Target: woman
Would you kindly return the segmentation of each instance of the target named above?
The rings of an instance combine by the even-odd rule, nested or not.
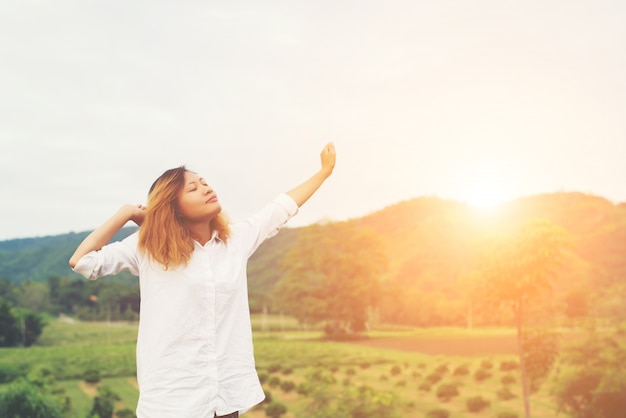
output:
[[[215,193],[200,176],[181,167],[165,171],[150,188],[147,209],[140,205],[125,205],[112,217],[86,237],[76,250],[69,262],[73,270],[92,280],[127,270],[139,277],[141,297],[140,319],[137,343],[137,376],[140,392],[137,413],[138,418],[194,418],[237,417],[265,398],[255,369],[247,293],[246,263],[248,259],[264,240],[274,235],[313,194],[332,173],[335,163],[335,150],[333,144],[327,144],[321,154],[321,169],[303,183],[286,193],[280,195],[260,212],[246,221],[229,225],[221,213],[221,206]],[[121,241],[107,244],[116,232],[129,221],[141,226],[138,231]]]

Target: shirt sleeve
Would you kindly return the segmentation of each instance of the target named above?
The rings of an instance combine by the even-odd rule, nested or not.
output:
[[[123,240],[106,245],[99,250],[93,251],[83,256],[72,270],[88,279],[93,280],[103,276],[114,275],[124,270],[128,270],[132,275],[139,276],[137,252],[137,245],[138,237],[136,232]]]
[[[254,252],[265,240],[274,236],[287,222],[290,219],[298,213],[298,206],[292,198],[285,194],[280,194],[268,205],[258,213],[247,220],[239,224],[235,225],[236,232],[241,234],[243,249],[249,258]]]

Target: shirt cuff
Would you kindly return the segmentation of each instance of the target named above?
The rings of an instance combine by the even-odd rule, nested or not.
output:
[[[299,208],[297,204],[289,195],[283,193],[278,195],[274,201],[274,202],[278,204],[285,209],[288,213],[290,218],[294,216],[298,213]]]
[[[96,280],[97,276],[94,273],[94,269],[96,253],[97,252],[93,251],[82,256],[72,270],[90,280]]]

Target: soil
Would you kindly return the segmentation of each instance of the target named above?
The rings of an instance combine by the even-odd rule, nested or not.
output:
[[[502,336],[460,337],[405,337],[375,338],[351,341],[351,343],[371,347],[423,353],[433,355],[472,356],[495,355],[512,355],[517,354],[517,343],[515,335],[504,335]]]

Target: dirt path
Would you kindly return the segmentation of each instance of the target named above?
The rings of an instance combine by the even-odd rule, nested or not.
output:
[[[504,335],[502,336],[458,337],[420,337],[416,336],[408,337],[404,337],[374,338],[362,340],[357,340],[351,343],[370,347],[391,349],[435,355],[439,354],[444,355],[472,356],[487,355],[512,355],[517,353],[516,337],[513,335]]]

